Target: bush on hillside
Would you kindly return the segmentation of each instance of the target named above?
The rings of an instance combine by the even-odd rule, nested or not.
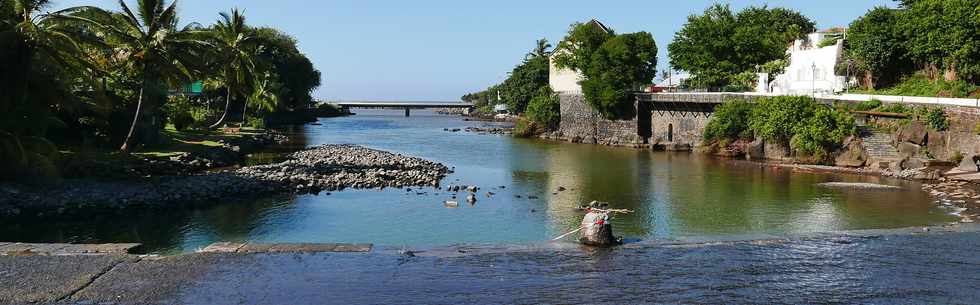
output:
[[[526,114],[527,118],[533,121],[546,129],[553,130],[557,127],[560,122],[560,101],[558,96],[547,86],[540,88],[536,96],[531,99],[527,107]]]
[[[513,137],[526,138],[530,138],[536,136],[542,132],[540,125],[539,125],[533,121],[522,119],[515,124],[513,131]]]
[[[709,142],[713,142],[725,139],[751,138],[752,134],[747,122],[752,110],[752,105],[740,100],[731,100],[716,107],[712,120],[706,125],[703,135],[704,141]]]
[[[856,134],[857,129],[853,117],[844,110],[835,109],[821,105],[809,97],[775,97],[760,99],[749,115],[749,127],[757,135],[767,140],[782,143],[788,143],[790,147],[798,153],[814,157],[819,160],[826,160],[830,152],[843,143],[847,137]]]
[[[781,97],[763,98],[758,100],[756,105],[752,111],[749,118],[749,125],[756,135],[760,136],[769,141],[774,141],[786,143],[791,139],[798,128],[812,116],[819,105],[811,97],[791,96],[779,96]]]
[[[853,117],[846,113],[826,107],[814,107],[813,116],[795,128],[790,145],[797,152],[824,160],[829,156],[829,152],[841,144],[849,136],[856,134],[856,126]]]

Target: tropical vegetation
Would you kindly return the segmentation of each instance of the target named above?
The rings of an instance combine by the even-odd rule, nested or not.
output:
[[[494,85],[483,91],[464,95],[461,100],[473,103],[478,107],[491,106],[505,102],[511,112],[517,114],[523,114],[527,109],[529,103],[542,88],[548,86],[549,76],[549,58],[552,46],[546,39],[538,39],[536,43],[534,49],[525,56],[522,62],[509,73],[507,79],[500,84]]]
[[[816,160],[826,161],[832,152],[842,144],[846,138],[856,134],[857,130],[854,119],[846,109],[839,109],[823,105],[809,97],[800,97],[783,96],[760,98],[753,104],[740,101],[730,101],[720,105],[713,118],[706,127],[703,136],[707,143],[730,142],[734,140],[762,138],[767,141],[786,145],[799,155],[810,157]]]
[[[581,72],[584,78],[580,83],[586,102],[607,119],[618,119],[633,118],[635,114],[633,94],[640,90],[642,86],[650,84],[657,73],[657,46],[651,34],[647,32],[640,32],[617,35],[612,29],[596,26],[595,22],[573,24],[569,32],[555,50],[555,67]]]
[[[980,93],[976,85],[980,80],[980,0],[906,0],[901,2],[898,9],[883,7],[875,8],[851,23],[845,47],[844,59],[838,70],[848,69],[860,76],[860,84],[865,91],[881,94],[954,97],[977,97]]]
[[[692,76],[685,85],[691,88],[713,91],[743,91],[752,88],[757,70],[765,69],[771,74],[776,74],[782,71],[788,61],[786,57],[787,44],[795,40],[805,38],[807,34],[816,31],[815,23],[800,13],[791,9],[750,6],[736,13],[726,4],[716,4],[709,7],[701,15],[691,15],[669,45],[670,61],[673,68],[691,72]]]
[[[168,126],[181,130],[195,128],[202,130],[227,125],[234,110],[239,126],[248,123],[258,125],[266,118],[309,108],[313,105],[312,92],[320,83],[320,74],[297,48],[295,39],[274,29],[253,27],[246,23],[244,13],[236,9],[221,14],[213,26],[181,22],[177,1],[139,0],[132,7],[123,0],[115,10],[85,5],[49,13],[51,2],[46,0],[2,0],[0,5],[0,82],[0,165],[0,179],[30,176],[57,176],[57,162],[62,152],[81,148],[92,150],[117,148],[126,153],[161,141],[161,135]]]

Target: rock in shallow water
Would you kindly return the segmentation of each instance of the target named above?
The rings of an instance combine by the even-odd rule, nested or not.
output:
[[[821,183],[817,186],[832,188],[846,188],[855,189],[878,190],[901,190],[902,188],[900,187],[888,185],[869,183],[858,183],[836,182],[830,182],[826,183]]]

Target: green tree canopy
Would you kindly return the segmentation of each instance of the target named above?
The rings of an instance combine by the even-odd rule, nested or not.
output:
[[[540,39],[536,41],[535,48],[525,56],[524,60],[509,73],[508,77],[503,83],[492,86],[486,90],[479,92],[467,94],[460,98],[464,101],[471,102],[478,106],[494,105],[502,101],[497,100],[499,90],[501,99],[506,102],[511,112],[516,113],[524,113],[527,109],[529,102],[537,95],[541,88],[549,86],[549,58],[551,54],[549,50],[551,46],[546,39]]]
[[[974,81],[980,80],[980,0],[917,0],[913,1],[903,1],[900,25],[907,42],[907,52],[916,63],[933,68],[945,70],[946,80],[954,80],[961,77]]]
[[[650,83],[656,75],[657,53],[657,47],[652,35],[646,32],[633,33],[618,35],[604,42],[599,49],[593,53],[591,62],[582,71],[586,78],[581,83],[586,100],[592,107],[610,119],[631,117],[635,114],[633,93],[643,85]]]
[[[121,13],[113,12],[95,7],[82,7],[76,8],[75,20],[83,21],[93,32],[103,37],[116,54],[125,58],[129,70],[134,71],[140,80],[138,98],[135,111],[130,129],[120,149],[124,151],[130,150],[137,140],[135,130],[142,125],[141,140],[155,139],[164,122],[159,114],[169,88],[175,88],[187,83],[204,69],[204,62],[201,57],[207,45],[202,38],[203,32],[198,24],[192,23],[180,28],[175,1],[167,5],[164,0],[139,0],[136,14],[125,2],[120,1]]]
[[[630,118],[635,114],[633,93],[643,85],[648,84],[656,77],[657,55],[657,46],[651,34],[644,32],[616,35],[614,31],[595,21],[585,23],[575,23],[555,51],[554,62],[557,67],[579,71],[584,77],[580,84],[587,103],[608,119]]]
[[[851,60],[851,67],[855,72],[864,73],[863,81],[865,86],[869,88],[874,88],[876,83],[881,82],[885,85],[893,83],[903,72],[911,67],[911,63],[906,58],[905,41],[899,28],[900,16],[898,11],[885,7],[876,7],[850,24],[846,41],[845,54],[846,60]]]
[[[687,85],[697,88],[718,90],[730,86],[744,87],[748,85],[738,81],[740,74],[754,71],[756,67],[785,58],[786,45],[794,40],[802,38],[815,30],[815,23],[798,12],[783,8],[749,7],[735,14],[728,5],[716,4],[705,10],[704,14],[689,16],[687,21],[668,46],[671,63],[675,68],[692,72],[692,77]]]
[[[257,41],[262,47],[258,54],[260,61],[271,66],[271,70],[276,80],[281,86],[275,92],[278,99],[277,108],[281,110],[290,111],[310,107],[313,103],[312,92],[321,85],[321,73],[314,66],[307,56],[298,50],[297,41],[289,35],[272,28],[264,27],[252,28]]]

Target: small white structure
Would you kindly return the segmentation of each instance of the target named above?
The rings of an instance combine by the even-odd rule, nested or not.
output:
[[[579,83],[585,77],[578,71],[557,68],[554,63],[555,56],[568,51],[562,50],[558,50],[550,57],[549,72],[549,85],[554,92],[561,94],[582,94],[582,89]],[[588,23],[599,28],[608,33],[610,29],[596,19],[593,19]]]
[[[841,57],[843,48],[844,34],[841,28],[809,34],[807,40],[796,40],[787,52],[790,58],[790,62],[783,74],[778,75],[770,82],[767,75],[760,73],[759,86],[756,91],[760,93],[768,93],[790,95],[829,94],[843,91],[846,84],[846,77],[835,75],[836,67]],[[839,37],[835,44],[819,48],[819,44],[826,39],[831,39]]]
[[[501,104],[496,104],[493,108],[494,113],[499,114],[507,114],[509,113],[509,109],[508,105],[504,103],[499,103]]]

